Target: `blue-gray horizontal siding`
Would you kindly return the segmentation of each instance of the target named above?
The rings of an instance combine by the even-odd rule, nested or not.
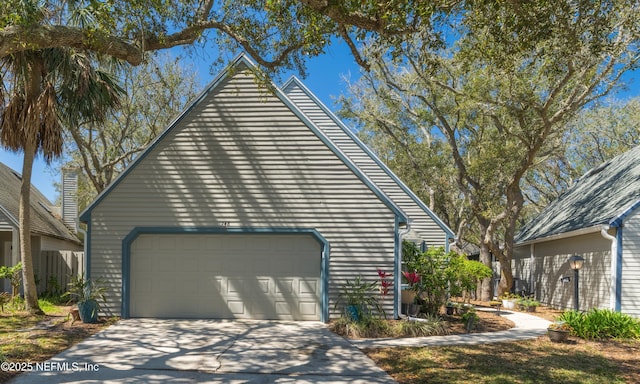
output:
[[[222,83],[197,105],[94,207],[91,214],[91,277],[105,276],[109,279],[110,287],[107,312],[120,313],[121,249],[122,240],[135,227],[160,227],[299,228],[316,229],[330,244],[329,290],[329,309],[335,317],[334,306],[341,284],[359,274],[368,280],[377,280],[376,267],[392,272],[394,265],[394,233],[395,215],[281,100],[266,93],[256,85],[254,77],[244,72],[238,72]],[[386,313],[393,313],[392,301],[389,297],[385,303]]]
[[[313,100],[294,82],[290,82],[284,90],[288,98],[324,132],[388,197],[412,219],[411,227],[428,246],[446,246],[446,233],[412,197],[366,152]]]
[[[526,279],[529,270],[533,275],[533,289],[536,299],[543,303],[557,308],[572,309],[574,296],[573,273],[568,264],[569,257],[575,254],[582,255],[585,259],[585,263],[580,273],[580,309],[601,308],[606,308],[610,307],[611,277],[611,261],[610,242],[602,237],[599,233],[593,233],[539,243],[534,244],[534,255],[533,266],[528,260],[530,253],[530,245],[515,247],[513,264],[516,273],[522,273]],[[571,282],[562,282],[561,277],[571,277]]]
[[[622,234],[623,238],[623,245],[622,249],[623,255],[622,259],[621,292],[621,312],[640,318],[640,286],[639,282],[640,278],[640,209],[637,209],[634,213],[628,216],[624,222],[624,226]]]

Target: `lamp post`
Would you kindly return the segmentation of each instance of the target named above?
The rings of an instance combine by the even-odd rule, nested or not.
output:
[[[574,270],[574,307],[575,311],[579,311],[579,271],[582,267],[584,263],[585,259],[578,255],[574,255],[569,258],[569,264],[571,269]]]

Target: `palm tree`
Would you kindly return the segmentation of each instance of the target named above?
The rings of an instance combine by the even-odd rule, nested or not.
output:
[[[78,124],[83,121],[98,121],[104,119],[107,111],[118,105],[118,97],[123,91],[106,72],[94,69],[94,63],[88,56],[68,49],[53,48],[41,50],[26,51],[0,58],[0,74],[3,80],[0,89],[0,143],[7,149],[24,152],[19,213],[20,254],[22,259],[25,301],[28,312],[43,313],[38,305],[31,251],[30,195],[32,166],[36,154],[41,153],[48,163],[61,154],[63,145],[62,132],[64,124]]]

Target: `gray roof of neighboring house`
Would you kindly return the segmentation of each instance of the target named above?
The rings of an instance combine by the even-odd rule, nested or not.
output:
[[[516,236],[515,242],[520,243],[600,225],[619,226],[624,217],[640,206],[640,146],[633,149],[614,158],[589,171],[556,200],[549,205],[534,219],[522,228]]]
[[[31,219],[32,233],[49,236],[78,243],[80,243],[79,239],[62,223],[62,221],[51,212],[51,202],[46,199],[39,190],[32,185],[31,190]],[[0,163],[0,206],[0,212],[4,213],[10,220],[16,228],[18,227],[20,191],[22,182],[21,175],[4,164]]]

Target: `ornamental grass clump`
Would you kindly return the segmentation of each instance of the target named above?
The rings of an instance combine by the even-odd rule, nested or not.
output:
[[[585,313],[574,311],[567,311],[560,316],[559,320],[563,321],[571,327],[573,335],[588,340],[619,339],[640,339],[640,321],[626,314],[605,309],[593,309]]]
[[[424,337],[429,336],[444,335],[448,334],[447,328],[441,317],[426,315],[425,317],[411,320],[405,320],[400,322],[399,331],[400,336],[409,337]]]

